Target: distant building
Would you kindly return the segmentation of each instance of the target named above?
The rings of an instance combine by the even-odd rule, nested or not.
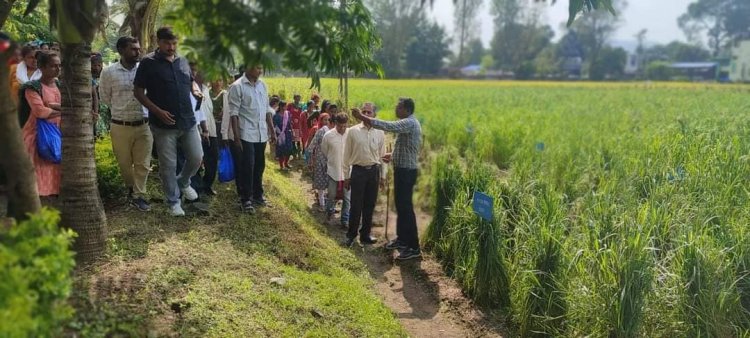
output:
[[[479,76],[481,73],[482,69],[480,65],[467,65],[469,66],[462,67],[460,70],[461,75],[465,76],[466,77],[472,77]]]
[[[716,80],[718,72],[719,63],[715,62],[679,62],[677,63],[673,63],[669,66],[677,75],[685,77],[691,81],[711,81]]]
[[[731,50],[730,58],[728,67],[726,69],[728,73],[728,79],[732,82],[750,82],[750,39],[736,41]]]
[[[627,76],[632,77],[636,75],[640,68],[640,61],[638,55],[633,53],[628,53],[626,64],[624,70],[624,74]]]

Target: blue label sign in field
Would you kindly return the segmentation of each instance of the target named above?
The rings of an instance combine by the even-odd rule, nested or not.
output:
[[[493,217],[493,198],[481,192],[474,192],[473,197],[473,208],[475,213],[480,217],[488,221],[491,221]]]

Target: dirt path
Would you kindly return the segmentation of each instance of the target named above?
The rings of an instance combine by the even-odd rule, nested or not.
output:
[[[357,243],[352,247],[356,254],[367,266],[371,275],[376,282],[375,288],[386,304],[395,313],[406,330],[414,337],[502,337],[504,331],[500,318],[490,318],[475,307],[471,301],[465,297],[456,282],[445,276],[439,263],[427,255],[421,259],[405,262],[395,262],[395,253],[384,249],[385,239],[385,196],[375,209],[373,234],[380,242],[372,246],[362,246]],[[327,227],[328,233],[338,241],[344,241],[346,230],[336,223],[328,225],[324,220],[325,216],[313,208],[314,196],[309,192],[310,212]],[[425,230],[430,221],[430,216],[418,211],[417,218],[420,234]],[[309,191],[310,184],[307,177],[303,177],[298,170],[290,176]],[[396,216],[392,211],[389,215],[388,238],[394,238]]]

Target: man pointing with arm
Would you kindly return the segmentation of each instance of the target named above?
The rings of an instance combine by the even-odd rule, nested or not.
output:
[[[415,105],[411,98],[400,98],[396,108],[396,114],[399,120],[392,122],[385,121],[369,117],[356,109],[352,110],[354,117],[360,119],[365,126],[397,134],[393,154],[385,154],[384,159],[391,158],[394,166],[394,191],[397,214],[397,238],[386,244],[386,249],[399,249],[398,260],[405,260],[417,258],[421,256],[416,218],[413,207],[412,197],[418,171],[418,159],[421,148],[421,125],[414,115]]]

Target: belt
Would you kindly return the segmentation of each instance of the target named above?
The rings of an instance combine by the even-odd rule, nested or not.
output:
[[[379,166],[379,164],[372,164],[374,165],[365,166],[357,165],[353,165],[353,168],[358,168],[366,170],[370,170],[374,168],[378,168]]]
[[[148,123],[148,118],[143,118],[145,119],[134,121],[124,121],[113,119],[112,118],[111,123],[119,125],[128,126],[140,126]]]

